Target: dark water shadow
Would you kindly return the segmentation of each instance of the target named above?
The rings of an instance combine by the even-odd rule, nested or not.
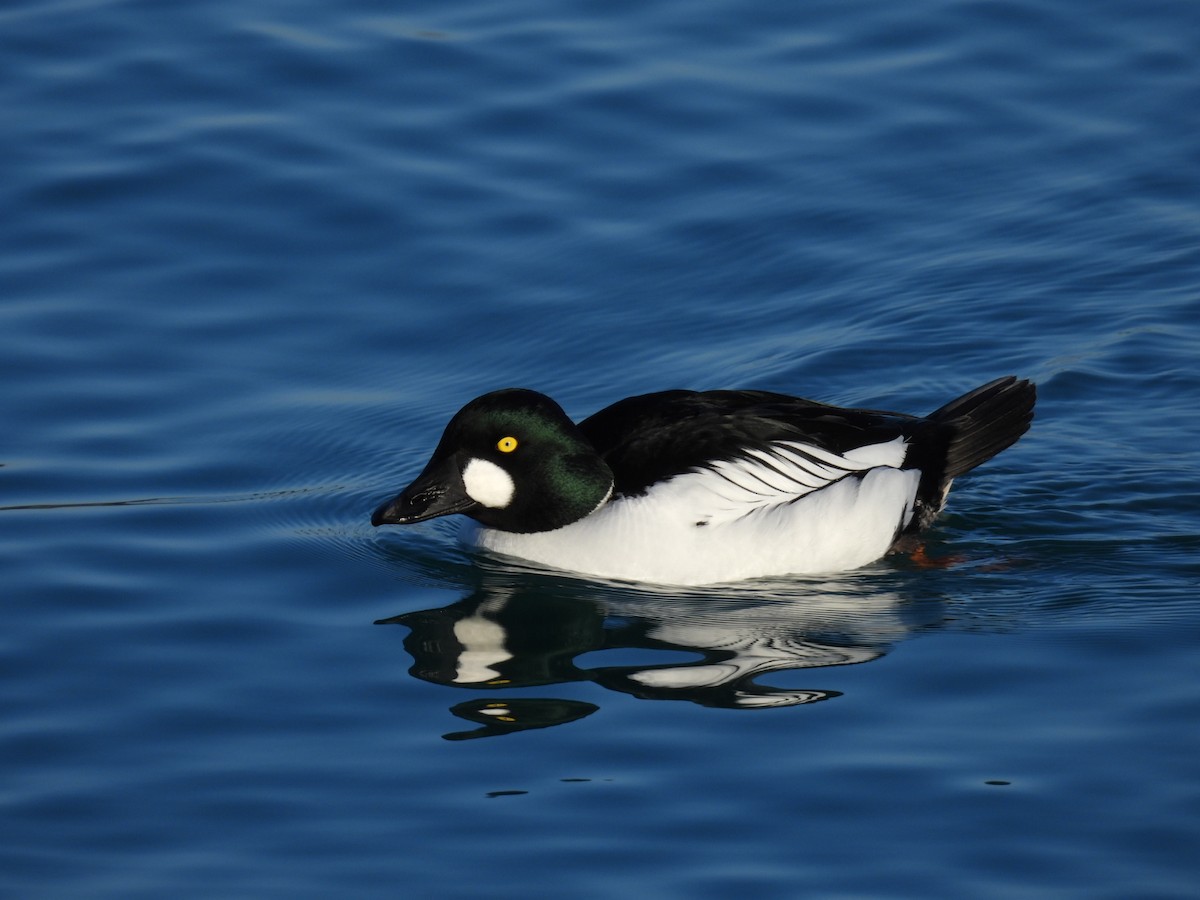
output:
[[[746,710],[798,706],[837,698],[839,691],[809,686],[776,686],[775,680],[794,681],[795,672],[871,662],[917,631],[936,627],[946,618],[942,601],[903,596],[903,580],[895,572],[820,580],[794,579],[700,589],[659,589],[580,580],[485,559],[434,567],[467,589],[465,597],[446,606],[402,613],[376,623],[407,626],[403,646],[413,660],[409,673],[423,681],[477,692],[477,698],[453,705],[452,713],[479,726],[476,730],[444,735],[451,740],[491,736],[573,722],[598,710],[596,704],[554,696],[516,696],[516,691],[584,683],[643,699],[687,701],[707,707]],[[430,566],[417,563],[417,580],[430,583]],[[400,568],[413,567],[411,555]]]

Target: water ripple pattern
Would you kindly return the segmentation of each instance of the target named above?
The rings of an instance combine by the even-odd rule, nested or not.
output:
[[[0,585],[7,625],[0,640],[0,896],[52,898],[560,897],[569,898],[1196,896],[1200,811],[1197,677],[1200,437],[1200,6],[1183,2],[979,0],[786,4],[721,0],[557,4],[539,0],[145,3],[122,0],[10,0],[0,11]],[[471,553],[451,521],[373,530],[369,511],[420,471],[450,415],[475,395],[508,385],[542,389],[580,418],[623,396],[668,388],[765,388],[840,403],[926,413],[969,388],[1010,372],[1039,382],[1037,421],[1021,443],[959,481],[920,558],[891,558],[846,575],[675,591],[576,578]]]

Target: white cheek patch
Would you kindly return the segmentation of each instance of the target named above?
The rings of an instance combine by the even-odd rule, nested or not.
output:
[[[471,458],[462,472],[462,477],[466,492],[474,501],[488,508],[503,508],[509,506],[516,488],[510,475],[501,467],[489,461],[477,458]]]

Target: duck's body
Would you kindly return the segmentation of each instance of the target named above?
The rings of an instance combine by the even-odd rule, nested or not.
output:
[[[451,421],[429,465],[411,486],[375,511],[373,524],[405,524],[460,511],[480,523],[473,540],[489,550],[588,575],[672,584],[704,584],[764,576],[843,571],[880,559],[903,537],[927,528],[941,509],[952,480],[1014,443],[1029,428],[1036,393],[1033,384],[1010,377],[986,384],[924,417],[861,409],[844,409],[784,395],[757,391],[663,392],[624,399],[575,425],[551,399],[531,391],[505,389],[468,403]]]

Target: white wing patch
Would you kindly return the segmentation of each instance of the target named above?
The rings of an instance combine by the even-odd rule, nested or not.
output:
[[[907,452],[907,445],[902,437],[889,441],[857,448],[841,455],[810,445],[794,442],[777,442],[764,449],[746,450],[743,456],[730,460],[717,461],[676,479],[679,488],[686,487],[697,510],[704,509],[704,523],[720,524],[760,511],[791,503],[848,477],[877,467],[900,468]]]

